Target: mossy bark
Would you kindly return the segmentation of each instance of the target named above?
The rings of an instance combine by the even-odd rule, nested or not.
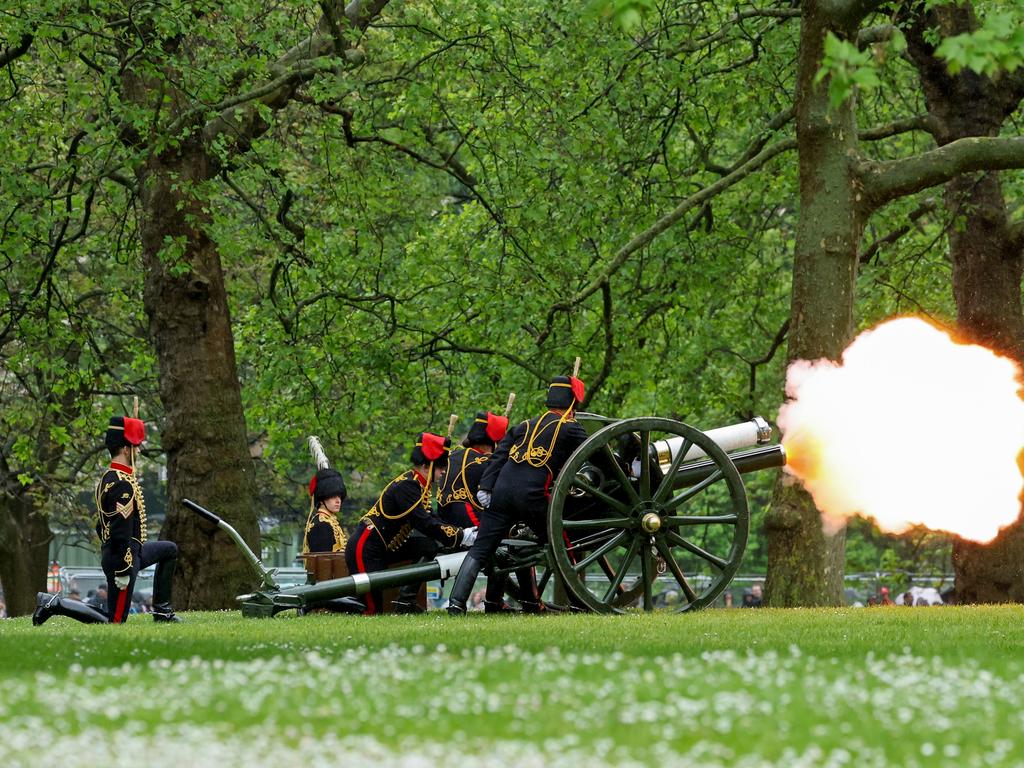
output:
[[[235,596],[252,588],[252,573],[232,541],[180,505],[188,497],[214,511],[238,530],[255,552],[259,552],[259,531],[253,466],[248,447],[225,282],[219,252],[203,229],[210,220],[196,192],[217,170],[201,146],[187,145],[166,156],[151,158],[139,173],[142,236],[145,270],[144,302],[159,364],[159,391],[166,413],[160,436],[168,472],[168,511],[162,537],[176,542],[180,550],[175,591],[176,608],[205,609],[233,607]]]
[[[800,208],[794,265],[788,359],[838,359],[854,331],[853,312],[858,246],[864,229],[853,168],[857,137],[852,98],[834,109],[828,102],[827,81],[814,82],[823,58],[825,37],[829,31],[843,39],[855,38],[857,21],[839,19],[825,10],[821,2],[803,3],[797,89],[797,134],[799,157]],[[839,605],[842,601],[845,531],[828,534],[810,496],[787,477],[781,476],[776,484],[772,506],[765,520],[768,543],[767,603],[774,606]]]
[[[965,339],[984,345],[1020,363],[1024,362],[1024,313],[1021,301],[1021,283],[1024,272],[1024,252],[1017,228],[1011,224],[998,172],[963,174],[952,179],[944,189],[944,202],[951,220],[948,237],[959,332]],[[944,61],[936,57],[928,31],[938,27],[945,37],[974,31],[979,25],[970,4],[942,6],[911,20],[905,27],[909,53],[918,71],[937,145],[942,146],[967,137],[998,136],[1006,119],[1016,110],[1024,93],[1024,76],[1006,75],[994,80],[966,70],[951,75]],[[953,560],[959,602],[999,602],[1024,600],[1024,531],[1019,521],[986,546],[961,540],[954,543]]]
[[[49,545],[52,539],[47,516],[37,508],[38,500],[32,500],[30,487],[11,492],[8,488],[0,492],[0,580],[8,613],[11,617],[29,614],[34,610],[36,592],[46,591],[46,585]]]

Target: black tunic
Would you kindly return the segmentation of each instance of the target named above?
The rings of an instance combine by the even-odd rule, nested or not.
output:
[[[406,541],[415,529],[447,548],[455,548],[462,540],[462,529],[444,523],[431,512],[430,484],[417,471],[409,470],[394,479],[382,492],[376,503],[360,520],[376,532],[388,550],[397,551]]]
[[[347,537],[335,514],[325,509],[321,508],[311,512],[307,520],[303,545],[303,553],[323,553],[344,552],[347,541]]]
[[[460,527],[475,526],[479,524],[479,517],[482,507],[476,497],[476,493],[490,457],[490,453],[484,453],[475,449],[468,448],[456,451],[450,454],[445,478],[438,492],[438,515],[444,522]]]
[[[95,496],[97,512],[96,532],[100,540],[105,569],[109,567],[114,575],[130,575],[138,557],[139,550],[146,539],[146,521],[144,500],[133,471],[131,467],[113,462],[104,473],[96,487]]]
[[[588,437],[587,432],[573,419],[563,417],[551,410],[538,417],[522,422],[508,432],[487,464],[478,488],[492,493],[492,505],[511,507],[518,511],[521,518],[544,516],[554,479],[572,454]]]

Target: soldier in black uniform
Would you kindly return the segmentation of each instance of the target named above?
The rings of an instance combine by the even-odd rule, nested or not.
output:
[[[105,436],[105,444],[111,456],[111,462],[96,487],[97,531],[101,544],[101,563],[107,579],[108,607],[106,615],[80,602],[39,592],[33,623],[39,626],[52,615],[64,615],[88,623],[124,623],[127,619],[138,571],[156,563],[153,596],[153,617],[156,622],[180,622],[171,605],[171,588],[178,547],[171,541],[147,541],[145,501],[136,476],[134,461],[137,449],[144,439],[144,425],[140,419],[128,417],[112,417]]]
[[[394,563],[407,560],[418,562],[434,558],[439,545],[446,548],[471,545],[477,534],[476,528],[460,528],[443,523],[431,510],[432,486],[443,478],[451,440],[429,433],[420,433],[410,455],[411,469],[398,476],[383,490],[374,506],[361,519],[346,548],[346,561],[351,574],[366,573],[384,570]],[[367,594],[365,615],[374,615],[382,612],[382,595],[378,589]],[[419,586],[402,588],[395,610],[412,610],[410,603],[418,592]]]
[[[584,398],[584,383],[576,377],[558,376],[553,379],[548,390],[546,402],[548,410],[540,416],[521,423],[509,432],[501,442],[489,462],[479,485],[477,498],[485,508],[482,514],[479,535],[462,564],[451,593],[448,612],[456,615],[465,613],[467,601],[479,572],[490,560],[513,524],[520,522],[527,523],[541,538],[546,536],[546,517],[551,485],[568,458],[587,438],[587,432],[574,421],[575,406]],[[544,609],[534,584],[520,584],[523,610],[532,612]]]
[[[343,478],[340,472],[331,468],[324,468],[317,471],[310,483],[311,507],[305,528],[302,552],[307,553],[321,553],[344,552],[347,542],[347,537],[337,517],[347,493]]]

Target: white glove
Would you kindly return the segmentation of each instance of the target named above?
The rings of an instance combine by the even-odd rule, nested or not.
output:
[[[115,576],[114,583],[118,590],[125,590],[129,584],[130,580],[130,576],[127,575]]]
[[[481,489],[477,491],[476,498],[480,503],[483,508],[489,508],[491,501],[491,492]]]
[[[478,532],[477,527],[462,528],[462,535],[461,546],[466,547],[471,547],[477,538]]]

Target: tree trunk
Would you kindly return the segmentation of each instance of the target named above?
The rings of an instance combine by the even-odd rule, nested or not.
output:
[[[254,477],[241,401],[227,297],[219,253],[202,228],[210,218],[192,191],[215,175],[215,164],[199,144],[187,144],[176,153],[150,159],[140,171],[141,231],[146,275],[144,301],[159,364],[161,397],[166,413],[160,441],[166,454],[168,477],[168,512],[162,536],[179,544],[179,570],[175,588],[175,607],[189,609],[233,607],[235,596],[252,588],[252,572],[232,541],[180,505],[188,497],[211,509],[237,529],[256,553],[260,550]]]
[[[788,359],[838,359],[853,333],[853,309],[858,247],[864,227],[858,208],[850,160],[856,150],[856,130],[852,99],[835,109],[829,107],[826,82],[813,82],[821,65],[825,37],[828,30],[847,40],[856,34],[856,26],[846,28],[827,17],[817,1],[803,3],[797,89],[797,131],[801,204],[794,260]],[[772,506],[766,518],[768,549],[766,600],[772,606],[837,605],[842,603],[845,530],[830,535],[824,531],[821,517],[810,496],[785,475],[776,482]]]
[[[11,617],[30,614],[34,610],[36,593],[46,590],[49,545],[52,539],[46,515],[37,511],[29,486],[17,495],[0,494],[0,580],[8,613]]]
[[[965,337],[1024,364],[1024,313],[1021,301],[1021,284],[1024,267],[1021,247],[1010,221],[997,172],[959,175],[945,186],[944,202],[953,222],[948,235],[959,332]],[[907,30],[908,50],[919,72],[937,144],[942,146],[963,137],[997,136],[1006,118],[1016,109],[1020,99],[1020,78],[1007,76],[995,81],[967,70],[951,75],[928,41],[927,28],[939,26],[947,36],[970,32],[978,26],[971,5],[945,6],[913,19]],[[999,602],[1024,600],[1024,532],[1019,521],[986,546],[957,539],[952,554],[959,602]]]

